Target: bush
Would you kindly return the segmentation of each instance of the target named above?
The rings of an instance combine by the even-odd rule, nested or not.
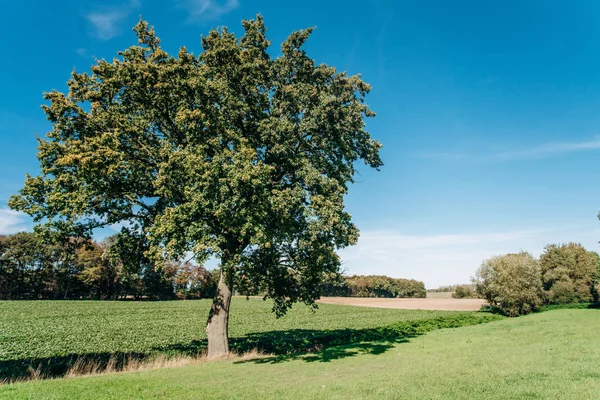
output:
[[[508,316],[516,316],[529,313],[538,309],[544,303],[544,293],[542,284],[540,263],[527,252],[519,253],[493,257],[485,261],[478,270],[474,279],[475,290],[478,295],[489,302],[491,306]]]
[[[588,251],[580,244],[573,243],[559,245],[552,244],[545,247],[545,251],[540,258],[543,286],[547,293],[548,303],[553,304],[562,304],[588,302],[597,300],[598,271],[598,258],[596,253]]]
[[[462,299],[463,298],[473,298],[477,297],[473,290],[471,285],[458,285],[460,286],[456,286],[456,288],[453,294],[452,293],[452,298]]]

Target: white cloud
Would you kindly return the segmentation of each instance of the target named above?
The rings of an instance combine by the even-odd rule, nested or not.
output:
[[[391,231],[370,231],[362,232],[359,242],[356,246],[342,250],[340,254],[343,262],[342,267],[349,274],[379,274],[393,277],[417,279],[425,282],[428,288],[453,284],[468,283],[483,260],[491,256],[524,250],[529,251],[536,256],[540,255],[546,244],[574,241],[583,243],[588,249],[598,251],[598,242],[600,232],[591,226],[587,229],[564,227],[553,229],[518,230],[503,232],[488,232],[461,234],[412,235]]]
[[[492,156],[497,159],[512,159],[533,158],[557,155],[576,152],[600,149],[600,138],[594,138],[596,139],[579,142],[563,142],[551,143],[524,149],[496,153]]]
[[[185,9],[188,13],[187,23],[195,23],[204,21],[217,19],[221,16],[234,10],[239,6],[238,0],[180,0],[178,3],[179,7]]]
[[[0,234],[6,235],[15,233],[21,231],[28,229],[28,217],[23,213],[15,211],[5,208],[0,208]]]
[[[467,160],[482,162],[483,161],[499,161],[525,159],[534,159],[546,157],[555,157],[571,153],[596,150],[600,150],[600,136],[592,139],[576,142],[554,142],[523,148],[519,148],[506,151],[493,151],[489,150],[476,153],[470,153],[466,151],[446,152],[430,152],[425,154],[421,154],[421,158],[434,159],[442,159],[450,161]]]
[[[119,35],[120,35],[122,22],[136,9],[140,8],[141,4],[139,0],[131,0],[126,3],[117,6],[99,9],[85,15],[93,30],[93,35],[103,40],[108,40]]]

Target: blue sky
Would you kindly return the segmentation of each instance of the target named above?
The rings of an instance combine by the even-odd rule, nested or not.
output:
[[[467,282],[484,257],[524,249],[538,256],[546,243],[576,241],[598,251],[600,236],[600,187],[597,183],[600,148],[600,2],[590,1],[336,1],[176,0],[171,1],[121,0],[102,2],[80,1],[2,1],[0,20],[0,91],[0,234],[31,228],[29,218],[6,209],[6,199],[21,187],[26,172],[37,173],[36,138],[50,129],[41,110],[42,92],[54,89],[63,90],[71,70],[88,71],[95,57],[112,59],[117,51],[136,43],[131,28],[141,16],[154,25],[165,49],[174,53],[182,44],[198,53],[200,35],[217,26],[229,26],[234,32],[241,33],[240,20],[263,14],[276,55],[280,42],[293,30],[317,26],[306,48],[312,57],[353,74],[360,73],[374,87],[367,101],[379,115],[367,125],[373,136],[383,143],[384,168],[378,173],[360,167],[359,183],[352,187],[346,203],[362,233],[358,246],[342,251],[346,271],[353,273],[375,273],[424,280],[427,286]]]

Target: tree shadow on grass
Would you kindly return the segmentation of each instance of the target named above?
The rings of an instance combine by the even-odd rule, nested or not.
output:
[[[379,355],[393,348],[396,343],[407,343],[409,340],[405,338],[392,341],[376,342],[367,342],[331,347],[317,352],[307,353],[306,352],[271,356],[237,361],[233,364],[253,363],[258,364],[275,364],[295,360],[301,360],[309,363],[314,362],[328,362],[349,357],[361,355]]]
[[[230,338],[230,348],[233,353],[243,354],[252,351],[274,355],[273,357],[257,358],[255,362],[266,363],[274,363],[299,358],[302,354],[305,361],[328,361],[363,354],[380,354],[392,347],[391,343],[362,343],[362,342],[387,340],[396,342],[401,339],[395,330],[388,328],[374,328],[370,329],[310,330],[301,329],[253,333],[240,337]],[[16,381],[37,378],[52,378],[63,377],[78,366],[93,366],[92,372],[103,372],[109,365],[112,370],[120,371],[132,362],[143,362],[159,355],[195,357],[205,351],[207,344],[206,340],[197,340],[186,343],[174,344],[154,348],[147,353],[135,352],[111,352],[79,354],[70,354],[65,356],[14,360],[0,360],[0,381]],[[351,347],[330,349],[328,347],[344,345],[360,342],[361,343]]]
[[[250,333],[242,337],[230,338],[230,348],[233,353],[242,354],[253,351],[278,356],[282,359],[294,355],[317,352],[336,346],[368,342],[380,342],[384,341],[397,343],[402,342],[426,332],[421,332],[411,329],[407,332],[394,326],[375,328],[353,329],[317,330],[311,329],[295,329],[279,331]],[[183,344],[177,344],[154,348],[153,351],[170,354],[184,354],[197,353],[206,349],[206,340],[201,340]],[[371,354],[379,354],[377,349],[384,349],[384,345],[380,344],[373,347]],[[353,352],[347,352],[347,356],[353,356]]]
[[[448,317],[440,317],[429,319],[399,322],[389,326],[359,329],[335,329],[329,330],[307,329],[298,329],[252,333],[239,337],[230,338],[230,348],[233,353],[241,354],[252,351],[273,355],[253,360],[258,363],[276,363],[300,358],[307,362],[324,362],[364,354],[380,354],[392,347],[393,343],[400,343],[433,330],[473,325],[503,319],[494,315],[467,313]],[[152,348],[148,352],[132,353],[114,353],[106,352],[100,353],[74,354],[58,357],[12,360],[0,360],[0,382],[29,379],[37,377],[50,378],[61,377],[67,374],[72,367],[88,364],[95,366],[93,372],[101,372],[108,366],[117,371],[125,367],[132,362],[143,362],[159,355],[170,356],[186,356],[195,357],[205,351],[207,344],[206,339]]]

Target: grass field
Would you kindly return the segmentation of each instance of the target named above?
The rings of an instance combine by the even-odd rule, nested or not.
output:
[[[60,399],[67,398],[90,399],[262,399],[422,399],[598,399],[600,391],[600,310],[555,310],[514,319],[507,319],[477,326],[440,330],[398,342],[370,342],[331,348],[323,352],[297,356],[283,356],[241,362],[225,361],[143,372],[19,383],[0,387],[0,399]]]
[[[142,358],[159,354],[176,355],[196,355],[206,347],[204,328],[210,300],[193,301],[144,302],[41,301],[0,302],[0,379],[20,379],[28,377],[30,366],[50,376],[60,376],[79,359],[107,362],[111,357],[119,359]],[[303,305],[296,305],[285,318],[277,319],[271,312],[271,303],[257,299],[234,298],[230,326],[231,343],[234,350],[240,352],[256,349],[275,354],[303,351],[336,344],[352,343],[361,340],[406,337],[443,327],[469,325],[500,318],[494,315],[479,313],[382,309],[321,304],[316,312]]]

